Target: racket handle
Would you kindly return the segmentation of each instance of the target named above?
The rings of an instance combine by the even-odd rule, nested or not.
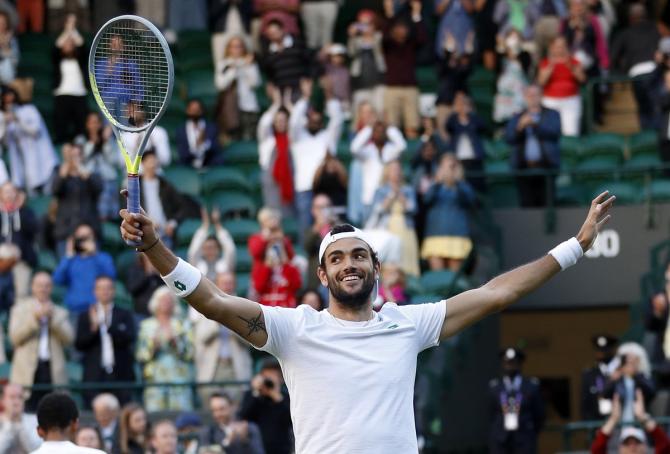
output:
[[[139,175],[133,174],[128,174],[127,179],[128,192],[127,203],[127,210],[131,213],[140,213],[140,186]],[[141,245],[141,242],[137,242],[129,240],[126,240],[126,244],[130,246],[137,247]]]

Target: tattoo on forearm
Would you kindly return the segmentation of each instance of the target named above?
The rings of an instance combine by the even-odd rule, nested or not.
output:
[[[261,331],[267,333],[266,328],[264,323],[261,319],[262,315],[262,311],[260,311],[258,316],[247,319],[243,317],[237,316],[246,323],[248,331],[247,336],[249,336],[257,332]]]

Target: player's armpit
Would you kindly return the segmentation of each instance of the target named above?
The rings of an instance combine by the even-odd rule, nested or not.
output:
[[[195,291],[186,298],[187,302],[195,309],[206,317],[227,327],[258,348],[265,345],[268,338],[263,311],[260,304],[240,297],[225,294],[208,279],[203,277]]]

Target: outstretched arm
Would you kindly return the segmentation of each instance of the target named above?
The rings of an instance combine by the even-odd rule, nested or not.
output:
[[[554,255],[548,254],[539,259],[498,276],[480,288],[468,291],[447,300],[447,314],[441,332],[441,340],[451,336],[492,313],[499,312],[542,285],[558,273],[562,269]],[[586,252],[594,242],[599,230],[610,218],[608,212],[616,198],[605,191],[593,200],[585,222],[576,237],[583,251]]]
[[[226,294],[216,287],[214,283],[203,276],[193,292],[184,299],[195,309],[209,319],[213,320],[229,328],[254,345],[259,347],[265,345],[268,338],[262,310],[258,303],[239,297]],[[152,221],[144,214],[132,214],[124,209],[120,213],[123,220],[121,224],[121,234],[124,240],[131,240],[141,242],[138,250],[146,250],[146,254],[152,264],[162,276],[167,276],[177,267],[179,260],[157,237]]]

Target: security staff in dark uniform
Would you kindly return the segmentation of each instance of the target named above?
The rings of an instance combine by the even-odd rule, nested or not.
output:
[[[491,421],[489,444],[489,453],[494,454],[537,454],[537,436],[543,425],[545,417],[544,403],[541,396],[539,382],[536,378],[529,378],[521,375],[521,367],[525,357],[523,352],[515,348],[507,348],[501,351],[503,373],[502,378],[491,380],[489,390]]]
[[[595,364],[591,368],[584,370],[582,374],[581,395],[581,416],[582,420],[600,420],[608,417],[611,412],[612,401],[605,396],[607,387],[609,383],[612,370],[612,362],[615,356],[616,349],[618,342],[618,338],[605,334],[600,334],[593,337],[591,341],[595,350]]]

